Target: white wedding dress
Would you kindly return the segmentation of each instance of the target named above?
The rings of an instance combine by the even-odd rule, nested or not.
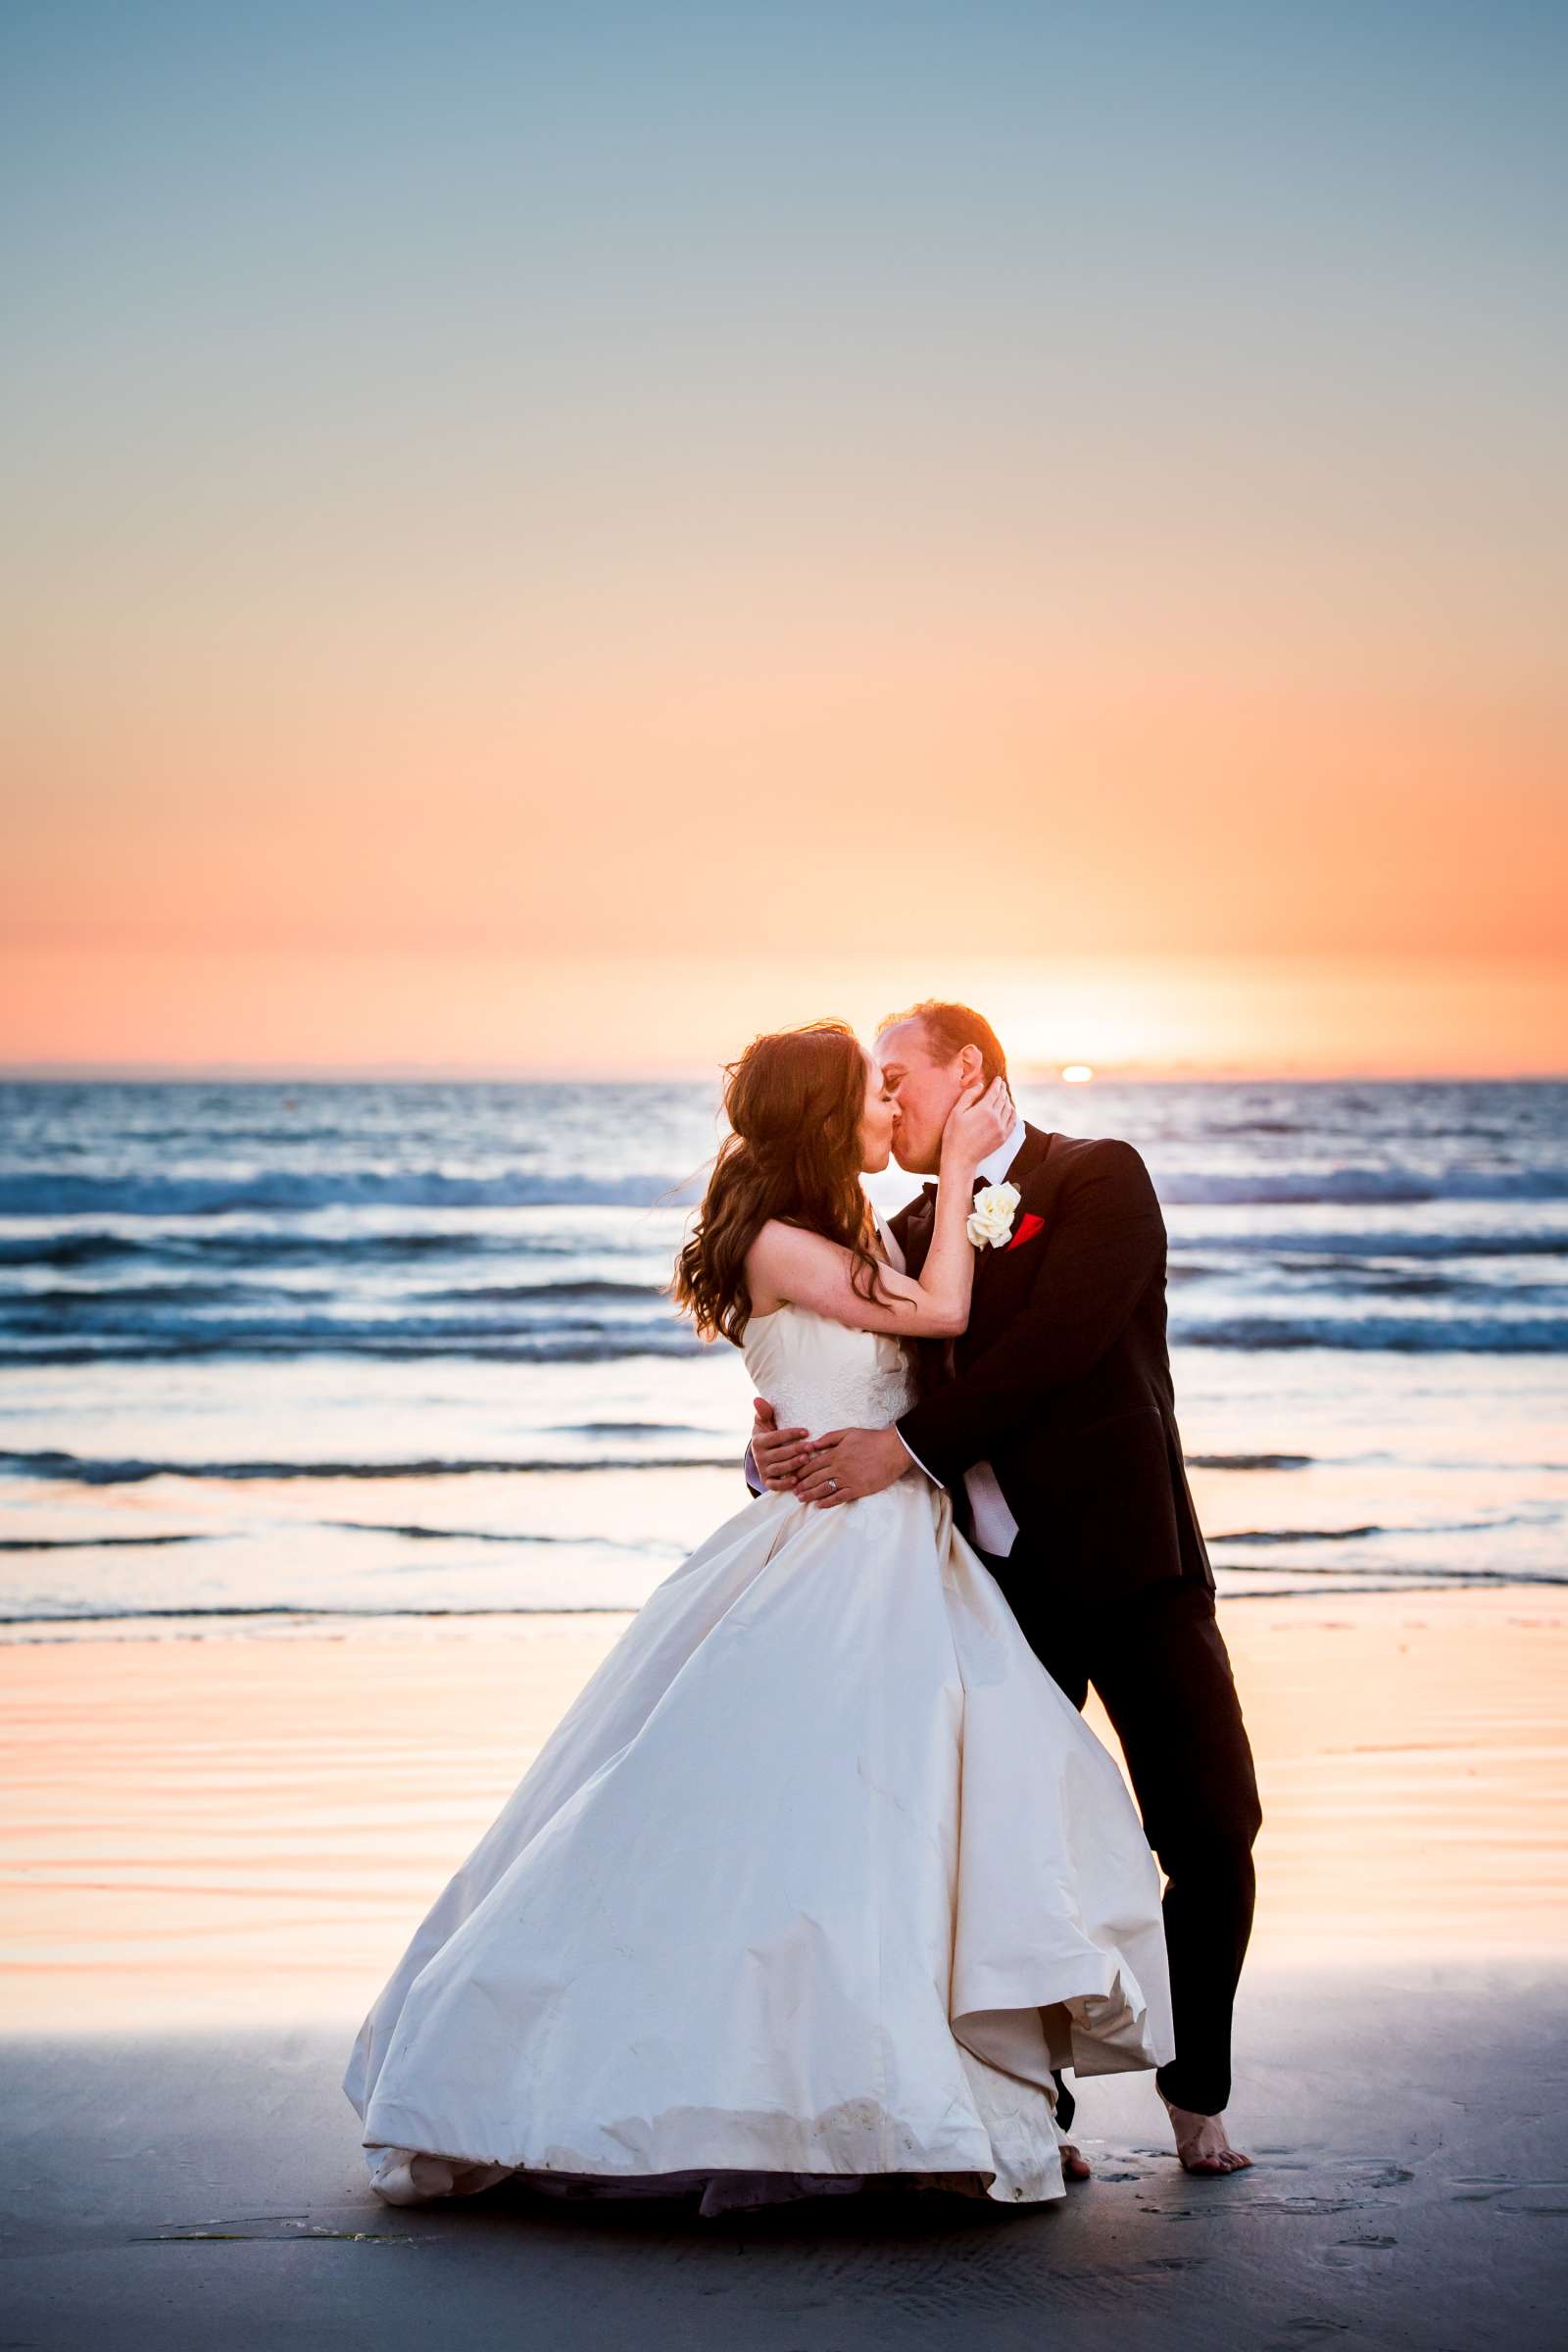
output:
[[[704,2209],[858,2188],[886,2176],[1024,2202],[1062,2195],[1053,2066],[1090,2073],[1152,2068],[1174,2055],[1157,1871],[1117,1766],[1033,1654],[985,1565],[953,1527],[949,1497],[914,1471],[879,1494],[823,1511],[769,1493],[735,1513],[659,1587],[567,1711],[495,1822],[441,1893],[360,2030],[345,2077],[375,2192],[392,2204],[478,2191],[514,2173],[557,2193],[704,2191]],[[756,1392],[775,1401],[781,1426],[887,1425],[913,1396],[904,1347],[787,1306],[751,1322],[744,1355]]]

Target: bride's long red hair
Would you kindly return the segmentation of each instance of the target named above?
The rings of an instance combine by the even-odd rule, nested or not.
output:
[[[746,1253],[769,1218],[817,1233],[845,1247],[853,1255],[852,1285],[869,1302],[887,1298],[870,1243],[875,1226],[859,1179],[859,1133],[864,1110],[867,1067],[864,1052],[849,1025],[829,1019],[795,1030],[760,1036],[725,1072],[724,1106],[731,1130],[718,1152],[692,1236],[677,1256],[671,1294],[705,1339],[722,1336],[741,1346],[752,1305],[745,1275]]]

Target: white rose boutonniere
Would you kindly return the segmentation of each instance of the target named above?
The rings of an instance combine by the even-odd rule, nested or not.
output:
[[[976,1195],[966,1228],[967,1237],[976,1248],[1000,1247],[1009,1239],[1014,1216],[1021,1198],[1018,1188],[1008,1182],[988,1186]]]

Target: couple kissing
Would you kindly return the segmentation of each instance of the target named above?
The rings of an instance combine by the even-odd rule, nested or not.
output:
[[[1065,2074],[1152,2071],[1187,2171],[1221,2176],[1250,2163],[1227,2139],[1232,2007],[1252,1915],[1257,1788],[1177,1434],[1165,1327],[1165,1228],[1147,1169],[1130,1145],[1049,1133],[1016,1115],[997,1036],[970,1007],[931,1001],[883,1024],[870,1052],[839,1021],[758,1038],[726,1072],[724,1138],[670,1287],[700,1334],[739,1348],[759,1405],[747,1464],[751,1497],[653,1592],[534,1759],[500,1815],[434,1903],[360,2030],[345,2076],[374,2191],[392,2204],[475,2193],[512,2175],[546,2196],[696,2198],[703,2215],[824,2194],[951,2192],[1038,2205],[1088,2177]],[[890,1159],[930,1181],[891,1222],[875,1214],[860,1182]],[[1092,1683],[1117,1732],[1135,1796],[1080,1712]]]

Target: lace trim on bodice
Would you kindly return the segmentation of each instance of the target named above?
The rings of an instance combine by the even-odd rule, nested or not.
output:
[[[786,1305],[749,1323],[742,1352],[757,1393],[773,1403],[780,1426],[805,1427],[812,1436],[847,1426],[881,1428],[890,1425],[914,1402],[917,1394],[912,1355],[906,1344],[890,1335],[857,1331],[799,1305]]]

